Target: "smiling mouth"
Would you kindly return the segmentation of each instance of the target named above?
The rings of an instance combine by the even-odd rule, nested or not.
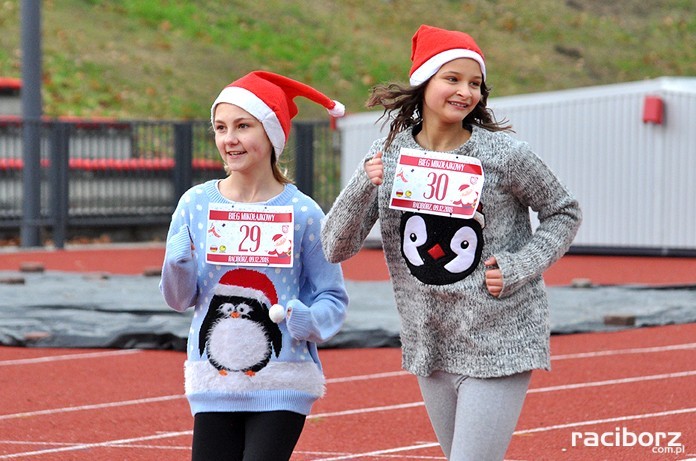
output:
[[[467,109],[469,106],[469,104],[460,102],[450,101],[449,104],[462,109]]]

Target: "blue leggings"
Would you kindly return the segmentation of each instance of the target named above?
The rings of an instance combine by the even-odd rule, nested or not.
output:
[[[429,377],[417,377],[429,417],[443,451],[449,461],[499,461],[503,460],[522,408],[531,376],[531,371],[500,378],[481,379],[452,374],[436,370]]]
[[[305,415],[287,411],[274,411],[270,412],[242,412],[198,413],[194,418],[192,461],[280,461],[289,460],[302,431],[306,419]]]

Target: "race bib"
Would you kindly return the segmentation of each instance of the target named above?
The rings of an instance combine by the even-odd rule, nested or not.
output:
[[[210,204],[208,212],[206,246],[206,262],[213,264],[282,267],[293,267],[294,215],[292,206],[275,206],[228,204]]]
[[[468,219],[473,217],[478,205],[484,181],[483,170],[480,161],[474,157],[460,156],[445,153],[402,148],[396,168],[396,173],[390,198],[390,208],[395,209]]]

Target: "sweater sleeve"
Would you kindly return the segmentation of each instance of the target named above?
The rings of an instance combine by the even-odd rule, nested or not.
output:
[[[303,248],[302,255],[302,262],[303,272],[300,278],[300,291],[299,298],[289,301],[287,307],[293,309],[287,319],[287,327],[293,339],[321,343],[327,341],[339,331],[345,321],[348,298],[340,265],[328,263],[318,239],[309,242],[308,248]]]
[[[183,217],[186,213],[179,206],[173,216],[167,238],[161,279],[159,286],[166,303],[176,311],[182,312],[196,304],[198,293],[196,263],[191,246],[191,236],[189,226]]]
[[[379,140],[374,143],[365,159],[358,165],[350,181],[337,198],[322,223],[321,238],[324,253],[329,261],[333,263],[342,262],[357,254],[370,231],[378,218],[378,188],[369,179],[364,169],[364,161],[370,158],[378,152],[382,144]]]
[[[521,148],[511,156],[507,178],[511,189],[523,205],[528,206],[537,213],[539,225],[528,242],[515,252],[502,252],[495,255],[499,266],[503,274],[503,288],[501,298],[512,294],[531,279],[539,276],[568,250],[576,234],[581,222],[581,212],[578,202],[562,184],[551,170],[529,147],[527,143],[522,143]]]

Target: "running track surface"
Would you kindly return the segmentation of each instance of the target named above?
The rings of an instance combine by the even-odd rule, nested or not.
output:
[[[552,336],[552,372],[536,371],[506,460],[550,461],[563,460],[696,460],[696,323],[615,332]],[[171,351],[45,349],[0,347],[0,459],[62,460],[187,460],[190,456],[192,418],[182,391],[184,353]],[[399,349],[333,349],[320,351],[328,381],[326,397],[315,404],[292,460],[444,460],[428,421],[415,378],[401,370]],[[143,253],[154,251],[160,258],[153,266],[161,264],[161,250],[140,248],[132,258],[122,251],[118,257],[100,249],[102,265],[88,266],[91,257],[69,251],[0,254],[0,262],[17,267],[17,261],[43,261],[48,270],[70,270],[64,266],[83,265],[75,270],[130,273],[105,267],[117,260],[139,273],[147,263]],[[598,283],[607,283],[617,275],[578,261],[569,263],[568,256],[555,265],[559,284],[576,277],[587,277]],[[634,283],[675,284],[694,283],[693,261],[662,280],[654,271],[628,268]],[[361,265],[382,253],[360,254]],[[41,258],[60,253],[63,263]],[[350,264],[343,264],[347,278],[352,278]],[[562,271],[557,269],[563,264],[571,264]],[[606,259],[599,266],[612,266]],[[21,258],[9,262],[7,256]]]
[[[695,353],[696,323],[609,333],[552,336],[553,372],[535,372],[517,429],[507,453],[506,460],[696,460],[696,368]],[[192,421],[182,390],[183,353],[168,351],[108,350],[68,350],[0,347],[0,460],[106,460],[181,461],[189,459]],[[443,460],[420,397],[415,378],[400,369],[400,350],[392,348],[376,349],[333,349],[320,351],[328,381],[327,395],[314,406],[292,460],[316,460]],[[584,446],[582,440],[594,434],[610,433],[604,439],[613,444],[616,431],[634,434],[647,446],[619,447]],[[684,452],[655,454],[652,449],[682,451],[677,447],[664,447],[676,434],[654,446],[657,433],[679,433],[676,441]],[[584,435],[573,447],[573,431]]]

